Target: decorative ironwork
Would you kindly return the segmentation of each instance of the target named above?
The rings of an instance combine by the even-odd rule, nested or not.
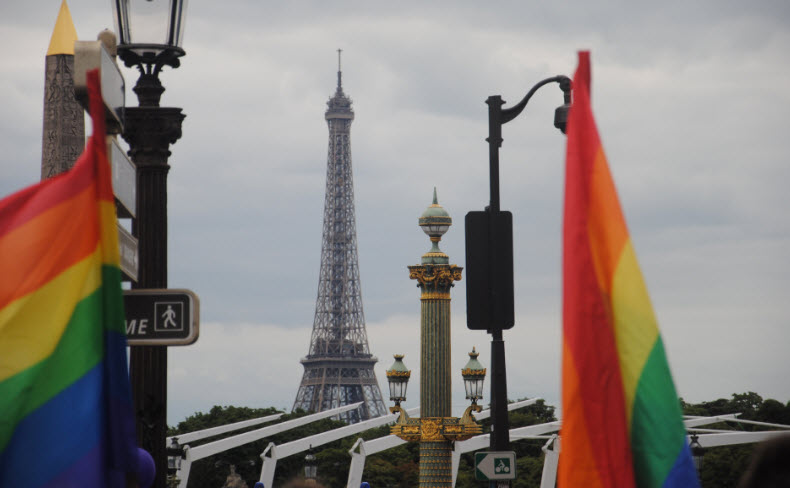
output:
[[[465,440],[482,433],[482,426],[476,423],[471,415],[471,411],[480,411],[480,407],[476,405],[470,405],[462,418],[452,417],[433,417],[411,418],[399,407],[391,407],[389,411],[401,413],[397,422],[391,426],[391,433],[404,440],[411,442],[449,442]]]
[[[329,141],[320,274],[314,320],[309,353],[301,362],[305,369],[293,408],[317,412],[360,401],[365,401],[360,409],[342,414],[341,418],[350,423],[384,415],[386,410],[373,368],[377,360],[369,351],[361,294],[358,261],[350,138],[350,125],[354,118],[351,99],[342,90],[342,74],[339,64],[337,89],[333,97],[329,99],[325,116],[329,131]]]
[[[425,266],[408,266],[410,273],[409,277],[418,281],[418,286],[422,287],[425,292],[428,288],[437,289],[447,288],[449,293],[449,287],[454,286],[453,281],[460,281],[462,278],[462,272],[463,268],[456,265],[429,265]]]

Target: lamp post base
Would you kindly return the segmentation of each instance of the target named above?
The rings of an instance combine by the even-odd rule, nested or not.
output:
[[[437,417],[409,418],[400,407],[392,407],[391,412],[400,411],[401,415],[396,423],[391,428],[391,433],[408,442],[420,442],[419,473],[419,488],[452,488],[452,442],[465,440],[482,433],[482,427],[475,422],[471,416],[471,410],[479,410],[480,406],[474,405],[468,408],[466,413],[461,419],[454,417]]]

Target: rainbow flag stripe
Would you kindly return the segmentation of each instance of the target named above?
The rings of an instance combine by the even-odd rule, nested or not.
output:
[[[83,154],[70,171],[20,191],[0,201],[0,409],[0,486],[51,487],[98,487],[126,485],[126,472],[136,472],[136,437],[126,358],[126,343],[120,274],[116,212],[104,139],[104,117],[98,92],[98,75],[89,76],[92,94],[93,134]]]
[[[581,487],[641,488],[652,487],[699,487],[691,458],[678,399],[653,310],[621,209],[598,134],[590,103],[590,65],[588,52],[580,52],[577,72],[573,81],[573,103],[568,119],[563,258],[564,291],[563,320],[562,412],[561,449],[558,480],[560,488]]]

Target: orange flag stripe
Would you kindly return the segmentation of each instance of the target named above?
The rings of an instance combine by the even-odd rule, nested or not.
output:
[[[589,242],[600,288],[610,297],[612,292],[612,282],[624,247],[629,238],[627,229],[604,153],[599,141],[597,141],[599,148],[593,164],[590,186],[588,224]]]
[[[99,231],[96,216],[91,215],[91,209],[95,207],[96,194],[93,187],[89,187],[73,197],[46,210],[0,238],[0,267],[3,271],[3,280],[0,280],[0,309],[16,299],[32,292],[93,252],[99,240]],[[61,236],[69,241],[63,242],[41,236]]]
[[[572,487],[581,486],[592,488],[603,488],[594,451],[587,426],[587,421],[584,410],[584,401],[579,394],[581,391],[578,372],[567,343],[563,342],[563,363],[562,370],[563,396],[566,398],[562,416],[562,430],[564,439],[566,433],[573,432],[574,443],[560,443],[560,448],[564,455],[560,457],[560,468],[558,472],[558,486],[568,486]],[[575,462],[572,468],[566,469],[561,464],[572,458]]]

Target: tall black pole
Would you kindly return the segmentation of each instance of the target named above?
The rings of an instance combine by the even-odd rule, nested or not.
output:
[[[138,280],[133,288],[167,288],[167,185],[169,145],[175,143],[181,136],[181,124],[185,116],[179,108],[159,108],[159,98],[164,90],[156,74],[142,74],[134,90],[138,96],[140,106],[125,108],[125,129],[122,136],[130,146],[129,154],[137,168],[137,201],[136,218],[133,222],[132,233],[138,240]],[[137,420],[138,444],[151,453],[156,465],[156,476],[153,487],[165,488],[167,471],[166,437],[167,391],[167,346],[130,346],[130,374]]]
[[[508,451],[510,447],[509,436],[509,422],[507,406],[507,389],[504,341],[502,331],[503,324],[496,323],[492,321],[488,332],[492,335],[491,348],[491,405],[492,431],[490,435],[490,450],[495,451]],[[500,96],[491,96],[486,100],[489,114],[489,135],[487,139],[489,147],[490,195],[490,204],[486,210],[489,214],[489,262],[489,283],[494,283],[497,278],[497,265],[496,240],[498,236],[496,230],[497,215],[500,211],[499,174],[499,151],[502,141],[502,107],[504,103]],[[500,306],[495,287],[491,287],[489,302],[494,311]],[[509,486],[508,482],[501,482],[492,481],[489,486]]]

